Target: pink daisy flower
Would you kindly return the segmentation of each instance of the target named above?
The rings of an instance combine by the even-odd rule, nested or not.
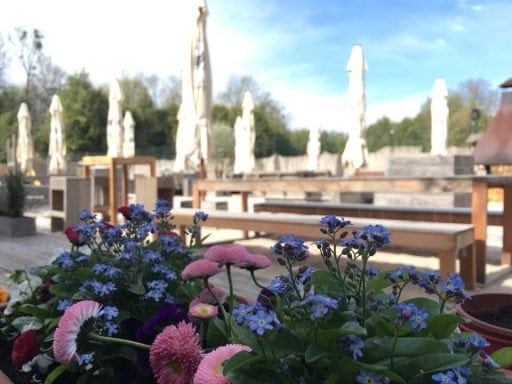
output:
[[[215,262],[219,263],[221,265],[231,264],[237,266],[246,260],[250,254],[245,247],[238,245],[229,245],[225,246],[219,245],[214,245],[207,250],[204,256],[205,259]]]
[[[213,276],[221,272],[222,268],[218,264],[214,262],[209,260],[201,259],[202,260],[197,260],[190,263],[184,268],[181,274],[182,279],[186,280],[197,277],[201,278],[205,278]]]
[[[149,358],[151,367],[158,384],[190,384],[198,366],[200,361],[200,348],[199,343],[200,339],[194,327],[189,323],[182,321],[176,326],[173,325],[165,327],[161,333],[157,336],[150,349],[150,356]]]
[[[202,303],[197,303],[199,304],[190,305],[189,310],[189,315],[193,317],[204,319],[209,319],[215,317],[218,313],[218,307],[210,304]]]
[[[84,300],[74,304],[67,308],[65,312],[60,319],[57,328],[54,333],[53,348],[54,355],[57,361],[61,363],[70,363],[78,357],[77,352],[77,337],[81,329],[85,322],[98,316],[101,309],[101,305],[98,302],[90,300]]]
[[[271,260],[267,256],[263,255],[255,254],[249,254],[247,258],[237,265],[242,269],[246,269],[250,271],[253,271],[270,267],[272,264]]]
[[[208,289],[204,289],[196,298],[191,301],[190,306],[202,303],[211,304],[217,304],[215,299],[209,291]],[[209,284],[211,290],[221,303],[225,301],[227,294],[223,289],[217,287],[212,284]]]
[[[231,380],[226,377],[222,374],[222,363],[241,351],[251,352],[251,348],[247,346],[239,344],[229,344],[217,348],[211,352],[205,355],[203,359],[200,363],[196,373],[194,374],[193,384],[232,384]]]

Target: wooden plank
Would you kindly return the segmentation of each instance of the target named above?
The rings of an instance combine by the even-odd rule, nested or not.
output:
[[[474,213],[472,216],[472,223],[474,227],[474,233],[476,256],[477,272],[477,281],[481,283],[485,283],[486,273],[485,269],[486,251],[487,227],[487,183],[485,180],[475,179],[472,185],[472,210]]]
[[[301,201],[271,200],[265,202],[254,204],[253,208],[255,212],[293,213],[302,214],[312,214],[321,215],[330,214],[347,218],[358,217],[367,217],[387,219],[438,222],[461,223],[471,223],[471,209],[458,207],[454,208],[450,208],[406,206],[381,206],[368,204],[350,203],[336,203]],[[499,226],[503,225],[503,213],[496,211],[488,211],[488,225],[495,225]]]
[[[445,274],[449,272],[455,272],[455,263],[458,251],[474,244],[473,231],[473,225],[459,224],[419,222],[413,223],[401,220],[385,220],[381,223],[390,231],[393,245],[401,247],[425,249],[437,251],[440,262],[441,271]],[[271,233],[282,235],[287,234],[293,234],[307,238],[321,238],[319,221],[322,216],[310,215],[259,213],[237,213],[222,211],[209,211],[209,216],[205,225],[217,228],[239,229],[245,231],[251,230],[256,232]],[[173,222],[182,228],[191,224],[195,209],[182,208],[171,211],[174,217]],[[368,225],[373,224],[375,220],[359,218],[352,221],[353,225],[348,230],[359,230]],[[466,278],[476,275],[475,271],[470,269],[475,265],[466,261],[463,272]],[[475,281],[470,280],[465,283],[474,288]]]
[[[200,191],[230,191],[234,192],[275,191],[318,192],[396,192],[397,190],[407,192],[470,192],[472,177],[461,177],[433,178],[378,178],[374,177],[340,178],[292,178],[284,180],[254,180],[232,179],[215,180],[209,179],[193,181]]]

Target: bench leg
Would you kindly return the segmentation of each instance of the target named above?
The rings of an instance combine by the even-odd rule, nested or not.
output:
[[[473,244],[468,246],[467,246],[465,250],[466,254],[460,257],[460,275],[464,282],[467,290],[474,290],[476,286],[476,278],[477,274],[476,265],[476,254],[475,245]]]
[[[449,273],[456,273],[456,267],[457,253],[452,250],[450,251],[438,251],[438,255],[440,266],[440,271],[441,277],[446,278]]]

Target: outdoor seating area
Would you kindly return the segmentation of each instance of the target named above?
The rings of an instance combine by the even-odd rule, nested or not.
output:
[[[510,10],[496,0],[450,4],[371,4],[328,2],[230,2],[206,0],[119,5],[87,6],[50,12],[34,0],[8,4],[0,16],[0,148],[0,384],[512,384],[512,78],[505,80],[509,53],[502,28]],[[14,26],[10,22],[37,22],[49,30]]]

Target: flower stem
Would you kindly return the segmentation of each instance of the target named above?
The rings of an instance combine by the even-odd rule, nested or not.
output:
[[[208,279],[205,279],[204,284],[206,288],[218,304],[219,307],[223,316],[223,318],[225,326],[228,339],[231,338],[231,331],[230,322],[228,321],[228,317],[223,305],[219,298],[218,298],[210,287],[209,282],[208,284]]]
[[[256,286],[262,289],[265,288],[263,285],[259,284],[257,280],[256,281],[256,277],[253,270],[250,271],[250,272],[252,279]]]
[[[113,337],[102,336],[91,332],[89,335],[91,339],[99,341],[106,342],[122,344],[134,347],[145,349],[150,349],[149,345],[130,340],[121,338]]]

